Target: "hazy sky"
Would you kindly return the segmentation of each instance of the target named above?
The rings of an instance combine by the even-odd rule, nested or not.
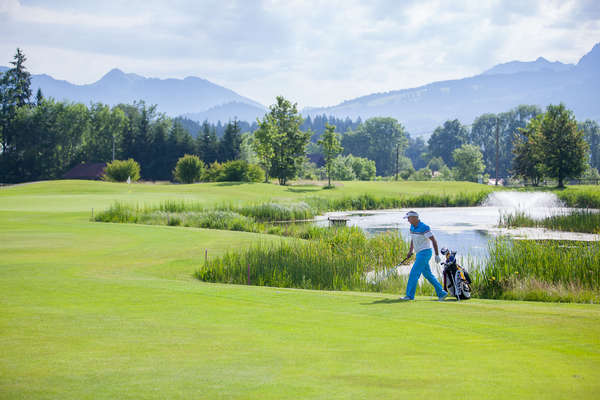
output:
[[[497,64],[517,59],[527,61],[543,56],[551,61],[574,63],[600,40],[600,0],[565,1],[538,0],[490,1],[486,0],[408,1],[375,0],[283,1],[220,0],[212,1],[97,0],[89,1],[0,0],[0,65],[8,65],[17,47],[21,47],[28,58],[27,65],[31,73],[44,73],[79,84],[94,82],[113,68],[158,78],[199,76],[268,105],[280,94],[298,103],[301,107],[331,105],[362,95],[418,86],[433,81],[460,78],[477,74]]]

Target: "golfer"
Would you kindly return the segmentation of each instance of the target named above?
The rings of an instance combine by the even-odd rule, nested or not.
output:
[[[434,287],[439,300],[443,301],[448,294],[442,287],[440,283],[431,272],[429,262],[432,256],[432,251],[431,244],[433,244],[433,248],[435,252],[435,258],[437,264],[440,260],[437,241],[431,231],[429,226],[420,221],[418,213],[414,211],[410,211],[403,217],[411,223],[410,230],[411,241],[409,251],[406,258],[410,258],[414,250],[416,254],[416,258],[409,275],[406,291],[406,296],[400,300],[414,300],[416,290],[419,277],[423,274],[424,276]]]

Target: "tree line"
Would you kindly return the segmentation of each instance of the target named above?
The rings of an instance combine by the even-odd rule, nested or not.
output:
[[[172,180],[176,162],[185,155],[196,155],[204,167],[237,159],[260,165],[265,173],[265,179],[276,178],[282,185],[297,177],[313,179],[372,179],[376,176],[418,180],[441,179],[476,180],[486,175],[504,177],[517,176],[536,184],[545,176],[555,177],[560,181],[600,168],[600,129],[597,122],[589,120],[579,123],[564,105],[549,106],[545,113],[538,106],[522,105],[503,113],[480,115],[470,126],[450,119],[434,130],[428,140],[411,136],[395,118],[379,117],[355,121],[322,115],[304,119],[298,112],[297,105],[282,97],[277,97],[263,118],[251,123],[235,120],[222,124],[200,123],[183,118],[169,118],[143,101],[113,106],[98,103],[87,105],[45,99],[41,90],[33,97],[30,88],[30,76],[25,67],[26,56],[18,49],[11,68],[0,76],[0,182],[7,183],[59,178],[73,166],[83,162],[108,162],[115,159],[134,159],[141,167],[141,178],[147,180]],[[555,147],[570,149],[559,154],[551,153]],[[556,168],[556,164],[574,166],[571,170],[565,167]]]

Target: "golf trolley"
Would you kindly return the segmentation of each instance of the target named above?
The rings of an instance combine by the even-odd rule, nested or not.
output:
[[[458,264],[455,257],[457,252],[443,247],[440,252],[445,256],[445,261],[441,263],[444,267],[443,272],[443,287],[450,295],[456,297],[457,301],[471,299],[471,279],[467,271]]]

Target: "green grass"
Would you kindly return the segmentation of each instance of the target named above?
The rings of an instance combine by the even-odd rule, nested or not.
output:
[[[556,195],[570,207],[587,208],[593,208],[600,209],[600,185],[578,185],[576,186],[571,186],[563,190],[555,189],[553,191]]]
[[[539,227],[554,230],[573,232],[594,233],[600,233],[600,211],[591,209],[576,209],[564,213],[552,215],[541,219],[532,218],[526,211],[519,211],[500,215],[499,226],[511,228],[518,227]]]
[[[259,243],[246,250],[231,250],[221,257],[209,260],[194,274],[202,281],[239,284],[253,284],[261,286],[294,287],[306,289],[329,290],[389,291],[399,293],[406,284],[406,279],[393,278],[374,281],[367,278],[367,272],[383,274],[399,263],[408,250],[408,244],[396,233],[380,234],[370,238],[358,227],[316,228],[308,232],[314,233],[316,237],[310,237],[308,241],[300,240],[277,243]]]
[[[489,256],[483,262],[486,266],[472,275],[476,278],[473,286],[478,296],[489,298],[546,301],[579,302],[600,303],[600,242],[510,240],[499,238],[489,244]]]
[[[225,202],[299,200],[311,192],[295,192],[273,185],[176,185],[170,186],[128,185],[88,182],[52,182],[0,189],[0,399],[37,399],[254,398],[259,399],[302,398],[455,399],[460,393],[472,398],[596,398],[600,388],[600,309],[597,305],[513,302],[485,300],[439,303],[426,296],[408,304],[395,301],[401,294],[333,292],[202,283],[191,276],[203,263],[206,248],[209,258],[220,256],[230,249],[251,247],[257,241],[283,240],[278,237],[248,233],[165,226],[90,223],[91,208],[104,209],[117,200],[151,205],[168,200],[187,200],[213,204]],[[419,186],[372,183],[324,191],[340,197],[369,190],[384,195],[438,188]]]

